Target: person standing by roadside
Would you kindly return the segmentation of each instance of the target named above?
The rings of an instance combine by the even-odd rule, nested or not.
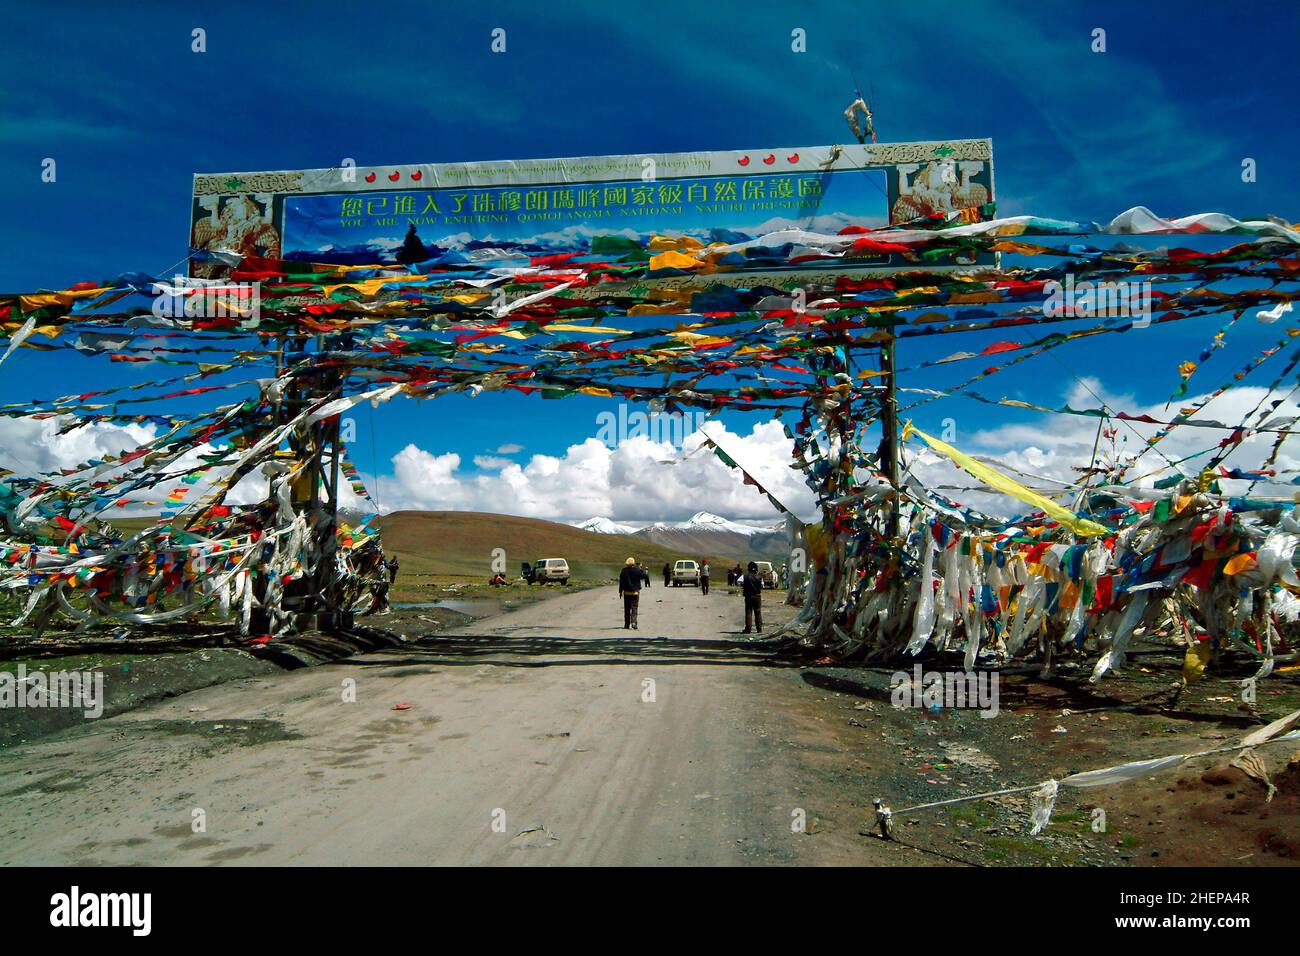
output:
[[[710,568],[707,559],[701,560],[700,571],[700,577],[702,594],[706,596],[709,592],[710,576]]]
[[[665,562],[662,570],[664,582],[664,587],[670,587],[672,580],[672,566],[670,562]]]
[[[619,595],[623,602],[624,610],[624,629],[638,629],[637,620],[637,615],[639,603],[639,595],[642,585],[642,569],[638,567],[634,559],[630,557],[625,560],[625,565],[619,575]]]
[[[750,562],[746,573],[740,575],[739,582],[744,598],[745,626],[743,633],[751,633],[751,623],[756,625],[756,633],[762,633],[762,599],[763,581],[759,575],[756,562]]]

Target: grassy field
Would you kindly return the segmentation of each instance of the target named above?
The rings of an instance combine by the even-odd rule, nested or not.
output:
[[[518,578],[521,562],[558,556],[567,560],[575,582],[615,578],[628,556],[645,563],[657,580],[665,562],[685,558],[694,559],[707,558],[714,569],[714,578],[725,577],[725,568],[735,562],[718,556],[677,553],[636,537],[599,534],[544,520],[475,512],[397,512],[382,518],[381,525],[385,552],[398,555],[405,584],[462,580],[487,581],[495,548],[505,552],[507,578]]]
[[[735,557],[680,553],[637,537],[599,534],[545,520],[477,512],[403,512],[395,512],[379,519],[385,553],[399,556],[400,576],[392,597],[397,600],[427,599],[438,587],[453,584],[485,584],[491,575],[493,552],[500,548],[505,554],[507,578],[518,579],[521,562],[560,556],[568,561],[575,582],[614,579],[628,556],[645,563],[656,581],[660,580],[662,564],[679,559],[707,559],[712,566],[714,581],[725,580],[726,569],[736,563]],[[124,532],[134,532],[153,523],[151,518],[120,518],[112,523]]]

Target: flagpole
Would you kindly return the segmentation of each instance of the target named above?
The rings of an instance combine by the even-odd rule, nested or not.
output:
[[[899,513],[899,443],[894,346],[895,338],[892,325],[888,332],[888,338],[880,345],[880,370],[885,386],[885,394],[881,407],[882,442],[881,446],[880,465],[887,482],[894,491],[889,510],[889,520],[886,537],[892,538],[898,533]]]

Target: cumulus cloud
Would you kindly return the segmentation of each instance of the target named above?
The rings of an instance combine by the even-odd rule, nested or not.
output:
[[[827,234],[837,234],[847,226],[859,226],[869,228],[882,228],[888,225],[887,215],[877,216],[853,216],[839,212],[802,217],[772,217],[746,229],[737,230],[760,236],[768,233],[791,229],[798,229]],[[880,202],[883,208],[886,202],[882,195]]]
[[[1098,418],[1066,415],[1036,415],[1019,422],[980,428],[984,416],[973,403],[954,407],[952,443],[967,453],[1008,466],[1008,473],[1026,485],[1042,490],[1078,481],[1080,469],[1090,463],[1097,434]],[[1218,444],[1232,434],[1231,428],[1217,429],[1183,426],[1174,429],[1154,447],[1146,444],[1164,426],[1110,419],[1106,427],[1115,429],[1114,440],[1103,436],[1098,447],[1098,460],[1108,463],[1133,460],[1124,479],[1145,489],[1175,473],[1170,462],[1180,462],[1181,473],[1193,477],[1220,451]],[[1268,406],[1282,395],[1260,387],[1238,387],[1212,400],[1195,418],[1234,426],[1248,417],[1252,424],[1260,421],[1254,409],[1264,410],[1264,419],[1300,416],[1300,405],[1286,400],[1270,411]],[[1173,420],[1181,408],[1201,403],[1205,396],[1190,396],[1166,409],[1163,403],[1139,405],[1128,396],[1110,394],[1096,379],[1086,379],[1070,388],[1061,399],[1076,408],[1093,408],[1105,403],[1109,408],[1164,421]],[[908,459],[914,474],[929,486],[974,487],[979,483],[944,458],[928,451],[919,439],[908,444]],[[1259,431],[1246,437],[1225,459],[1225,467],[1258,468],[1269,457],[1278,435]],[[963,492],[946,491],[949,496],[991,514],[1006,516],[1025,510],[1025,506],[1012,498],[983,491]],[[1254,495],[1289,496],[1295,486],[1285,485],[1293,475],[1280,475],[1275,483],[1260,483],[1254,487]],[[1273,467],[1280,472],[1300,469],[1300,458],[1284,444]],[[1221,486],[1227,494],[1246,494],[1250,482],[1222,478]],[[1013,474],[1011,468],[1028,474]]]
[[[631,524],[685,519],[702,510],[744,521],[769,523],[778,516],[766,498],[701,445],[698,433],[686,437],[682,448],[642,433],[611,447],[593,436],[556,454],[536,454],[514,460],[525,447],[511,442],[467,461],[458,454],[409,444],[391,458],[391,472],[363,479],[384,510],[474,510],[573,522],[598,515]],[[994,463],[1024,484],[1046,491],[1074,483],[1092,456],[1098,421],[1091,417],[1018,413],[953,401],[948,439],[961,450]],[[137,447],[157,436],[155,425],[88,425],[60,435],[55,420],[0,419],[0,463],[20,475],[50,475]],[[1126,477],[1143,488],[1170,474],[1169,460],[1190,459],[1180,466],[1185,474],[1196,475],[1231,430],[1178,427],[1153,449],[1145,444],[1162,426],[1111,421],[1115,438],[1102,437],[1097,455],[1104,461],[1135,459]],[[791,446],[779,421],[755,422],[748,431],[732,432],[714,420],[703,428],[772,494],[804,519],[816,518],[815,502],[799,471],[790,468]],[[904,462],[922,482],[965,504],[1000,517],[1026,510],[1020,502],[979,488],[978,482],[916,440],[906,444]],[[1300,406],[1290,399],[1270,408],[1280,395],[1259,387],[1237,387],[1212,400],[1198,417],[1235,425],[1260,408],[1267,418],[1300,417]],[[1180,406],[1138,405],[1130,395],[1112,393],[1097,379],[1086,379],[1065,390],[1059,400],[1079,409],[1101,405],[1163,420],[1176,416]],[[1227,466],[1258,467],[1270,455],[1276,434],[1264,432],[1250,435],[1227,457]],[[264,500],[266,481],[257,471],[240,482],[226,498],[233,505]],[[1290,497],[1292,474],[1282,474],[1276,482],[1256,485],[1253,494]],[[1300,471],[1300,456],[1283,446],[1274,466],[1280,472]],[[344,480],[339,501],[346,509],[371,509]],[[206,446],[188,452],[173,470],[199,467]],[[136,492],[136,499],[159,501],[173,485],[160,483],[155,489]],[[1229,494],[1245,494],[1250,483],[1224,479],[1221,484]],[[186,501],[196,501],[210,486],[206,479],[191,490]],[[1198,404],[1204,396],[1188,396],[1181,407]],[[1072,506],[1072,495],[1057,499]]]
[[[779,516],[764,496],[744,484],[740,472],[728,468],[707,449],[700,449],[700,435],[687,436],[682,448],[640,434],[611,447],[594,437],[568,447],[561,455],[534,454],[524,463],[494,456],[475,456],[478,471],[466,467],[459,454],[434,452],[409,444],[392,458],[393,475],[381,477],[383,511],[410,509],[487,511],[566,521],[602,516],[633,523],[685,519],[701,509],[739,519],[770,521]],[[804,517],[811,517],[817,508],[799,473],[789,468],[791,447],[779,421],[756,422],[747,434],[732,433],[715,422],[707,426],[711,435],[772,494]]]
[[[742,520],[770,521],[777,515],[765,498],[707,451],[688,456],[700,444],[698,436],[688,437],[683,451],[639,435],[611,448],[594,438],[568,448],[560,455],[535,454],[523,464],[491,456],[477,456],[477,473],[453,453],[437,454],[409,445],[393,459],[394,475],[383,479],[385,511],[406,509],[494,511],[565,521],[601,516],[628,523],[684,519],[701,509]],[[954,403],[951,442],[963,451],[986,460],[1028,486],[1050,494],[1073,484],[1092,459],[1098,420],[1092,417],[1038,414],[992,426],[986,422],[1010,413],[967,403]],[[1111,420],[1115,438],[1101,438],[1097,455],[1102,462],[1133,460],[1125,478],[1144,488],[1173,473],[1168,463],[1196,455],[1181,465],[1184,474],[1195,476],[1231,430],[1179,427],[1154,448],[1145,444],[1162,426]],[[816,517],[814,498],[797,470],[789,468],[791,446],[779,421],[756,422],[748,433],[732,433],[715,421],[705,426],[734,459],[805,520]],[[906,446],[905,462],[922,482],[971,507],[1003,518],[1027,510],[1023,503],[990,490],[915,439]],[[1180,406],[1140,405],[1129,395],[1108,390],[1097,378],[1073,383],[1058,399],[1076,408],[1106,407],[1167,421],[1177,415]],[[1278,400],[1263,388],[1239,387],[1212,400],[1198,417],[1235,425],[1262,403]],[[1276,434],[1259,432],[1246,438],[1226,459],[1226,466],[1257,467],[1270,455]],[[1274,467],[1280,471],[1300,468],[1300,459],[1284,447]],[[1267,414],[1271,417],[1300,416],[1300,406],[1288,400]],[[1291,486],[1260,484],[1253,494],[1289,495]],[[1230,494],[1246,493],[1248,482],[1223,479],[1220,484]],[[1200,403],[1204,395],[1185,398],[1182,407]],[[1057,499],[1072,506],[1072,494]]]
[[[770,522],[778,516],[767,500],[701,445],[696,433],[680,447],[642,435],[610,447],[594,436],[555,455],[535,454],[520,462],[506,456],[523,451],[521,444],[507,443],[468,462],[455,452],[437,452],[409,444],[391,459],[392,473],[363,479],[384,510],[463,510],[505,513],[567,521],[603,516],[639,523],[687,518],[702,509],[741,519]],[[61,436],[52,420],[0,419],[0,442],[4,465],[20,475],[52,474],[135,448],[157,436],[156,426],[88,425]],[[738,462],[781,500],[807,518],[816,510],[798,472],[789,469],[790,445],[779,422],[757,422],[747,434],[732,433],[715,422],[705,426]],[[250,504],[266,499],[267,482],[258,469],[237,483],[224,499],[230,504]],[[133,504],[116,514],[156,513],[177,479],[132,493]],[[207,445],[188,451],[168,471],[183,471],[200,467],[202,456],[215,450]],[[345,480],[340,483],[340,505],[346,509],[372,510]],[[220,468],[192,487],[185,502],[197,502],[226,471]]]
[[[19,475],[32,476],[77,467],[90,460],[120,454],[156,437],[157,431],[154,425],[88,424],[63,434],[58,434],[58,429],[72,422],[68,416],[38,420],[29,418],[0,418],[0,446],[3,466]]]
[[[116,457],[158,437],[160,431],[155,425],[98,423],[88,423],[67,432],[59,432],[74,420],[70,415],[44,419],[0,419],[0,464],[22,477],[42,476],[57,483],[63,480],[61,472],[79,470],[92,461]],[[113,514],[157,514],[161,502],[180,482],[176,477],[137,490],[125,497],[132,503],[121,509],[111,508]],[[266,481],[258,476],[249,476],[234,489],[228,499],[232,503],[251,503],[266,498]],[[203,465],[202,456],[211,454],[216,448],[206,443],[186,452],[166,469],[170,474],[194,470]],[[186,501],[195,501],[211,487],[206,478],[190,488]],[[109,471],[103,477],[111,479],[121,472]]]

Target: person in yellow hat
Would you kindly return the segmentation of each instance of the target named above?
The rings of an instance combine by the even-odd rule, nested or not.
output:
[[[628,557],[619,577],[619,596],[623,599],[624,613],[624,629],[638,629],[637,620],[639,597],[643,579],[641,570],[633,557]]]

